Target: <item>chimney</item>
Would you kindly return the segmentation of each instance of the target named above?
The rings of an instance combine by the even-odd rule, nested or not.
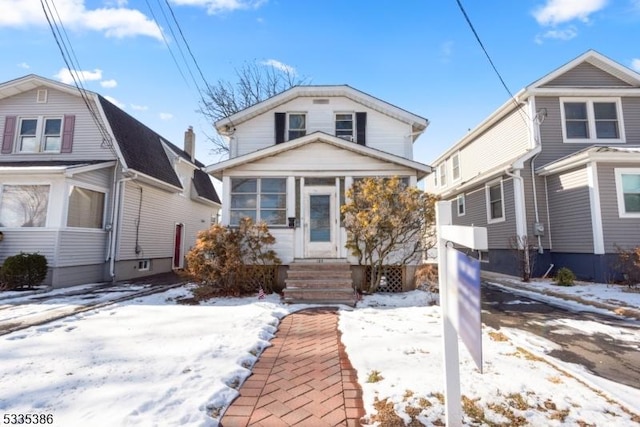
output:
[[[195,134],[193,131],[193,127],[190,125],[184,135],[184,151],[189,155],[192,162],[194,162],[195,140]]]

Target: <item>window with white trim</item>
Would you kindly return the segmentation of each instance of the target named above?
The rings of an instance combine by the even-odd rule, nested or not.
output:
[[[105,193],[77,186],[73,186],[70,191],[68,203],[67,222],[67,227],[82,228],[92,228],[99,229],[103,227],[105,200]]]
[[[20,118],[18,128],[17,136],[18,142],[17,146],[19,152],[33,153],[42,152],[60,152],[62,137],[62,118],[58,117],[33,117],[31,118]]]
[[[459,153],[455,153],[452,157],[451,159],[452,167],[452,180],[455,181],[460,179],[460,164]]]
[[[0,185],[0,227],[18,228],[25,227],[46,227],[47,215],[50,187],[49,185]]]
[[[345,139],[352,142],[355,140],[354,135],[354,118],[352,113],[337,113],[335,116],[335,136]]]
[[[292,140],[306,135],[306,114],[302,113],[288,113],[288,140]]]
[[[487,206],[487,219],[488,223],[500,222],[505,220],[504,203],[503,181],[501,180],[487,184],[485,187]]]
[[[287,225],[286,218],[286,178],[231,178],[231,188],[230,225],[239,225],[241,217],[250,217],[254,222],[264,221],[269,225]]]
[[[443,187],[447,185],[447,184],[446,163],[446,162],[438,166],[438,170],[440,185],[441,186]]]
[[[457,196],[456,201],[457,199],[456,205],[457,203],[457,216],[464,216],[466,212],[466,205],[465,194],[463,193]]]
[[[640,168],[615,168],[615,178],[619,215],[620,217],[635,218],[640,218]]]
[[[620,98],[600,98],[593,99],[571,98],[561,98],[561,113],[563,124],[563,138],[565,142],[594,142],[598,141],[607,142],[625,142],[624,129],[622,119]]]

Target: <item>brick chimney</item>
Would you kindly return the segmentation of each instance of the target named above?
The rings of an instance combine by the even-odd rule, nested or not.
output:
[[[190,125],[184,135],[184,151],[189,154],[192,162],[194,162],[195,142],[195,134],[193,131],[193,127]]]

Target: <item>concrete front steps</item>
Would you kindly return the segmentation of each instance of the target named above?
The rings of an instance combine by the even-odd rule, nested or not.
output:
[[[350,266],[346,259],[298,259],[290,264],[285,282],[286,286],[283,292],[285,302],[292,303],[319,304],[342,304],[355,306],[356,300],[354,292]]]

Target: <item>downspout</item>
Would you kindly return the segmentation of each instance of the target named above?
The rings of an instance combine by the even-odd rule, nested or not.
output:
[[[115,184],[115,190],[113,207],[112,212],[110,236],[109,261],[110,262],[109,269],[109,273],[112,281],[115,281],[115,254],[118,237],[119,213],[121,202],[121,190],[123,183],[135,179],[136,175],[125,177],[118,180]]]
[[[535,168],[535,161],[538,156],[541,153],[539,152],[532,157],[530,166],[531,168],[531,173],[533,196],[534,208],[535,222],[539,224],[539,215],[537,197],[536,183]],[[543,255],[544,251],[540,233],[537,233],[537,239],[538,253]],[[549,226],[549,224],[546,225]]]
[[[529,253],[529,246],[527,240],[527,234],[526,213],[524,207],[524,183],[523,178],[520,174],[520,169],[514,169],[513,173],[505,169],[505,174],[513,178],[518,184],[517,188],[514,187],[514,200],[516,215],[516,225],[517,245],[516,249],[524,251],[524,271],[525,277],[531,277],[531,269]]]

